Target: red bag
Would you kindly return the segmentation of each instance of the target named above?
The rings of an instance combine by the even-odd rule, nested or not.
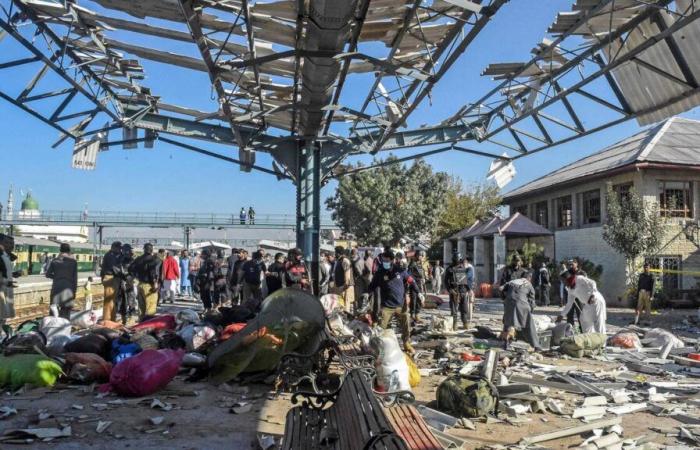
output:
[[[112,364],[107,362],[100,356],[92,353],[65,353],[66,367],[66,372],[71,379],[81,382],[88,383],[96,381],[103,382],[109,380],[112,368]]]
[[[619,332],[610,339],[610,346],[617,347],[627,349],[641,349],[642,345],[640,339],[635,333],[631,332]]]
[[[101,386],[100,390],[104,392],[112,390],[121,395],[126,396],[138,397],[150,395],[165,387],[175,376],[179,369],[185,352],[181,350],[172,350],[168,349],[154,350],[149,349],[142,352],[137,355],[124,360],[116,365],[111,372],[109,384]]]
[[[245,323],[234,323],[225,327],[221,334],[220,338],[221,342],[227,340],[235,334],[241,331],[247,324]]]
[[[176,321],[174,315],[166,314],[168,315],[162,315],[151,318],[133,326],[131,330],[137,331],[141,330],[149,332],[151,331],[170,330],[174,330],[176,327]]]

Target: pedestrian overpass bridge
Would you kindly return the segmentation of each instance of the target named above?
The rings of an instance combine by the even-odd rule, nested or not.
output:
[[[173,213],[151,212],[81,211],[48,210],[24,216],[5,217],[0,220],[0,225],[8,226],[23,225],[66,225],[96,227],[149,227],[166,228],[170,227],[191,228],[207,227],[221,229],[227,228],[240,229],[283,229],[296,228],[298,218],[291,214],[271,214],[257,213],[253,221],[248,217],[242,221],[237,213],[226,214],[222,213]],[[338,229],[337,225],[333,222],[330,216],[321,217],[321,227],[327,229]]]

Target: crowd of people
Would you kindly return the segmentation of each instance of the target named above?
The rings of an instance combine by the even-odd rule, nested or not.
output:
[[[205,311],[229,304],[244,305],[252,311],[258,311],[264,298],[284,287],[312,291],[311,271],[298,248],[274,255],[262,249],[250,252],[244,249],[233,249],[227,258],[221,250],[204,249],[191,255],[187,250],[176,251],[161,249],[155,252],[152,244],[144,244],[142,255],[135,257],[131,245],[114,242],[102,259],[99,273],[104,288],[103,319],[116,321],[118,316],[125,325],[130,319],[154,315],[159,305],[180,299],[201,302]],[[475,292],[475,270],[470,258],[455,253],[447,268],[438,261],[430,265],[423,250],[412,251],[409,258],[404,252],[387,247],[376,256],[372,250],[347,249],[339,245],[334,252],[322,252],[319,263],[318,296],[333,294],[348,314],[369,314],[384,328],[396,319],[407,351],[412,352],[409,340],[411,327],[420,322],[419,314],[428,292],[449,294],[449,303],[454,329],[472,327]],[[549,270],[543,262],[539,268],[524,267],[521,258],[516,255],[502,271],[498,288],[504,303],[503,336],[506,341],[518,334],[537,349],[539,345],[533,314],[537,305],[549,306],[552,283]],[[579,260],[573,259],[562,265],[559,275],[561,309],[556,322],[565,321],[583,333],[606,333],[606,303],[595,283],[580,266]],[[69,319],[78,288],[78,268],[69,244],[62,243],[59,254],[50,260],[44,271],[46,277],[52,279],[51,303],[56,315]],[[21,275],[13,270],[12,237],[1,235],[0,245],[0,320],[14,316],[10,299],[15,278]],[[644,312],[649,315],[654,286],[654,279],[646,263],[637,284],[638,300],[634,324]],[[88,278],[85,289],[90,294],[92,278]]]

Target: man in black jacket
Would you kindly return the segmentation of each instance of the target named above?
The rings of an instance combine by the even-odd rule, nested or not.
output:
[[[644,310],[646,316],[650,321],[651,317],[651,305],[654,289],[655,280],[653,276],[650,272],[650,267],[649,263],[644,263],[643,270],[639,277],[637,285],[638,298],[637,301],[636,314],[634,324],[638,323],[642,311]]]
[[[543,306],[549,306],[550,301],[549,297],[551,284],[550,279],[549,270],[548,270],[545,262],[542,262],[541,266],[537,274],[538,281],[537,285],[538,285],[540,304]]]
[[[52,279],[51,297],[51,301],[58,309],[60,317],[70,320],[70,315],[76,295],[78,276],[77,262],[71,254],[71,249],[69,244],[65,243],[60,243],[60,255],[52,260],[46,272],[46,277]]]
[[[143,249],[144,253],[137,258],[129,267],[128,272],[138,280],[138,294],[139,314],[140,320],[147,316],[156,315],[161,274],[161,262],[159,258],[153,254],[153,244],[146,243]]]
[[[115,321],[117,311],[115,305],[116,295],[119,282],[114,276],[114,267],[119,265],[122,256],[121,251],[121,242],[116,241],[111,244],[111,250],[106,253],[102,261],[100,272],[101,281],[104,289],[103,300],[103,319],[108,320]]]
[[[13,253],[15,242],[11,236],[0,233],[0,326],[4,325],[6,320],[14,318],[16,314],[14,307],[14,287],[16,287],[14,279],[21,276],[21,271],[14,271],[14,262],[18,257]]]
[[[268,292],[268,296],[283,287],[283,280],[285,273],[284,258],[284,254],[280,252],[275,254],[274,261],[267,269],[265,277]]]
[[[415,352],[410,343],[410,323],[407,305],[405,301],[406,293],[406,285],[417,297],[420,295],[418,286],[414,279],[407,271],[394,261],[394,254],[390,250],[384,252],[381,257],[382,263],[374,275],[369,287],[370,293],[378,288],[381,293],[381,317],[380,326],[385,329],[389,327],[392,319],[396,317],[399,324],[402,339],[406,353],[411,354]]]
[[[243,275],[243,296],[246,306],[256,312],[262,301],[262,278],[267,270],[267,268],[263,261],[263,255],[261,251],[257,251],[252,253],[252,259],[245,262],[242,267]]]
[[[471,327],[472,311],[470,292],[472,288],[474,276],[472,267],[468,265],[468,259],[461,260],[459,253],[454,253],[452,259],[452,264],[445,270],[445,285],[449,293],[450,308],[453,319],[453,329],[457,330],[459,319],[461,319],[464,329],[468,329]]]
[[[203,303],[206,312],[211,311],[213,304],[218,304],[216,281],[222,276],[220,264],[218,264],[216,254],[213,255],[210,250],[206,248],[202,250],[202,264],[198,273],[197,280],[199,286],[201,299]]]
[[[425,261],[426,256],[426,252],[422,250],[417,250],[408,267],[408,271],[415,281],[418,287],[418,292],[423,298],[426,293],[426,283],[429,277],[429,271]],[[419,314],[421,310],[421,300],[417,293],[411,293],[411,299],[410,312],[412,320],[416,323],[420,323]]]

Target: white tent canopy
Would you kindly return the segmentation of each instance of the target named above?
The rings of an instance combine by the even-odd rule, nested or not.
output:
[[[190,245],[190,250],[200,250],[204,248],[226,249],[230,250],[232,247],[227,244],[215,241],[210,240],[208,241],[198,242]]]

